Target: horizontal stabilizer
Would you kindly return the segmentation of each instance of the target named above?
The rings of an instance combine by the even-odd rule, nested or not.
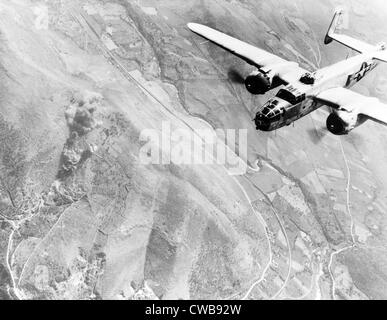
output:
[[[355,39],[349,36],[341,34],[332,34],[331,33],[330,38],[344,45],[345,46],[350,48],[360,53],[368,52],[376,50],[376,47],[372,45],[366,43],[360,40]]]
[[[344,18],[344,13],[345,13],[343,8],[338,8],[335,12],[334,16],[324,41],[325,44],[330,44],[334,40],[360,53],[368,52],[378,50],[375,46],[368,44],[360,40],[358,40],[346,35],[338,33],[343,28]]]
[[[387,52],[385,51],[378,51],[380,52],[376,52],[373,54],[373,58],[383,62],[386,62],[387,64]]]

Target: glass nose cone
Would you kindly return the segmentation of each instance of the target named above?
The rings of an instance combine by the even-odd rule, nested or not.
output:
[[[257,130],[268,131],[268,130],[270,126],[270,122],[269,120],[263,113],[259,112],[256,115],[255,120],[256,128]]]

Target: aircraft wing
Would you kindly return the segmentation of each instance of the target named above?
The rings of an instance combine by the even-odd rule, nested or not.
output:
[[[363,115],[372,120],[383,124],[387,124],[387,104],[383,103],[376,98],[371,97],[367,97],[360,94],[344,88],[332,88],[318,94],[315,99],[322,103],[331,107],[338,110],[342,110],[355,113],[361,115]]]
[[[274,71],[277,76],[287,83],[299,80],[301,76],[308,72],[307,70],[303,69],[295,62],[290,62],[266,51],[232,37],[228,35],[206,26],[194,23],[190,23],[187,25],[190,30],[242,59],[248,63],[258,68],[263,68]]]

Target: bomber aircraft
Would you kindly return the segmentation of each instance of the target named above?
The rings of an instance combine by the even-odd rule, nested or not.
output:
[[[369,119],[387,125],[387,105],[375,98],[367,97],[348,89],[361,80],[381,62],[387,62],[386,43],[381,43],[374,46],[348,36],[339,32],[343,24],[344,12],[343,8],[337,8],[323,43],[328,44],[335,40],[360,54],[327,67],[311,72],[304,69],[295,62],[291,62],[218,31],[200,24],[192,23],[187,25],[190,30],[204,38],[237,56],[256,68],[244,81],[247,90],[253,94],[264,94],[270,90],[282,86],[275,97],[271,99],[260,108],[254,119],[257,130],[268,131],[275,130],[290,124],[323,106],[328,106],[331,112],[326,121],[327,129],[335,135],[342,135],[346,134]]]

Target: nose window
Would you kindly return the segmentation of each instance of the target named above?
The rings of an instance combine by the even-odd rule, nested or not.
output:
[[[273,112],[271,120],[274,121],[278,121],[280,118],[280,112],[277,108],[276,110],[273,111],[275,112]]]
[[[279,117],[280,113],[280,111],[278,107],[279,101],[275,99],[271,100],[270,100],[262,110],[262,112],[261,112],[265,117],[269,119],[273,119]]]
[[[262,114],[266,116],[271,112],[270,108],[268,107],[264,107],[262,111]]]

